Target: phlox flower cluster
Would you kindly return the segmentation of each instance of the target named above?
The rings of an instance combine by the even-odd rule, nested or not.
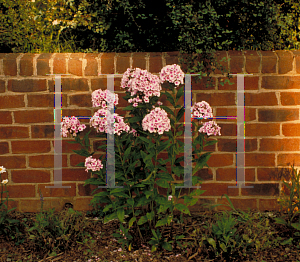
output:
[[[150,113],[146,115],[142,121],[142,126],[144,131],[148,130],[151,133],[159,132],[157,133],[159,134],[163,134],[164,131],[169,131],[171,128],[170,124],[170,120],[167,115],[166,111],[158,107],[150,111]]]
[[[201,128],[199,130],[200,133],[207,133],[208,136],[214,135],[215,137],[218,133],[218,135],[221,135],[220,130],[221,128],[215,123],[217,122],[211,121],[207,122],[205,122]]]
[[[212,118],[213,116],[212,109],[208,103],[204,101],[199,102],[194,104],[196,105],[192,106],[191,111],[192,111],[191,116],[193,118],[195,117],[200,118],[202,117],[203,119]],[[213,135],[219,134],[220,136],[220,130],[221,128],[213,121],[208,121],[210,122],[205,122],[201,128],[200,127],[199,132],[207,133],[208,136]]]
[[[99,109],[93,116],[90,120],[90,125],[94,127],[97,131],[97,133],[106,131],[104,132],[111,134],[113,133],[112,126],[113,122],[114,124],[114,134],[118,134],[119,135],[119,137],[122,132],[123,131],[127,132],[131,129],[130,128],[128,124],[124,123],[123,117],[122,117],[117,114],[112,114],[108,111],[103,109]]]
[[[91,156],[85,159],[85,167],[86,167],[85,171],[88,172],[88,170],[95,171],[101,171],[99,170],[103,168],[103,163],[102,165],[101,160],[98,160],[91,157],[93,156]]]
[[[160,73],[160,77],[161,83],[167,81],[175,84],[175,89],[180,83],[182,84],[184,83],[183,78],[184,80],[184,74],[179,65],[174,64],[172,65],[168,65],[162,68],[161,72]]]
[[[67,137],[69,131],[71,135],[72,133],[75,137],[77,133],[83,131],[86,127],[86,125],[82,124],[80,124],[79,120],[74,116],[70,117],[72,118],[64,117],[63,120],[61,130],[61,135],[62,133],[63,137]]]
[[[196,103],[195,104],[195,105],[191,107],[192,116],[191,116],[192,118],[196,117],[199,118],[201,117],[205,119],[214,117],[213,116],[212,109],[208,103],[204,101]]]
[[[108,108],[109,110],[113,108],[118,104],[119,99],[117,94],[113,94],[108,90],[103,91],[100,89],[93,91],[92,94],[92,99],[93,107],[103,107],[101,108],[106,109]],[[107,103],[109,103],[109,106],[107,106]]]
[[[160,91],[162,90],[159,77],[154,75],[150,73],[146,70],[143,70],[139,68],[131,69],[133,68],[128,68],[126,72],[123,75],[121,82],[121,88],[128,88],[128,91],[131,92],[131,96],[137,95],[137,97],[128,100],[129,103],[134,103],[133,106],[137,106],[139,102],[149,103],[149,97],[156,96],[160,97]],[[141,97],[138,96],[141,95]]]

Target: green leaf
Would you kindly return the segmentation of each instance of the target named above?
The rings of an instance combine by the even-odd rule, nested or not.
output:
[[[149,144],[150,142],[151,144],[151,141],[145,137],[140,136],[137,138]]]
[[[127,201],[128,205],[133,206],[134,206],[134,199],[132,198],[128,198]]]
[[[300,230],[300,223],[292,223],[291,226],[293,226],[295,229]]]
[[[179,111],[176,118],[176,122],[178,122],[184,114],[185,113],[185,109],[183,106]]]
[[[290,238],[286,240],[279,244],[282,244],[280,245],[292,244],[293,238]]]
[[[280,224],[287,225],[287,222],[282,218],[274,218],[275,222],[275,223]]]
[[[172,245],[171,244],[167,242],[163,242],[162,245],[162,246],[165,250],[172,251]]]
[[[147,218],[149,221],[153,220],[154,216],[154,211],[152,211],[147,213],[146,214]]]
[[[129,222],[129,228],[128,229],[131,227],[136,220],[136,217],[132,217]]]
[[[156,227],[163,226],[167,224],[168,223],[167,218],[163,218],[163,219],[157,221],[156,225],[154,226]]]
[[[167,181],[163,179],[160,179],[155,182],[158,186],[159,186],[163,188],[169,188],[169,185]]]
[[[175,209],[176,208],[183,213],[188,214],[190,215],[190,211],[189,210],[184,204],[179,203],[175,205]]]
[[[163,106],[159,106],[166,111],[168,113],[175,117],[174,112],[174,110],[172,110],[168,107],[161,105]]]
[[[216,243],[214,239],[210,238],[207,239],[207,240],[209,244],[213,246],[214,248],[215,250],[216,248]]]
[[[106,191],[102,191],[104,192],[100,192],[94,195],[96,197],[103,197],[108,196],[108,192]]]
[[[146,216],[142,216],[139,220],[137,224],[140,225],[141,225],[147,222],[148,220]]]
[[[183,86],[177,91],[176,98],[176,104],[177,102],[182,95],[183,95],[184,91],[184,86]]]
[[[167,92],[163,93],[167,96],[167,100],[175,107],[175,103],[173,97]]]
[[[159,147],[157,149],[157,154],[163,151],[167,148],[171,146],[171,142],[172,141],[168,140],[159,145]]]
[[[124,208],[119,208],[117,211],[117,216],[120,221],[120,222],[124,222],[125,211]]]
[[[91,156],[89,155],[91,154],[87,151],[83,149],[79,150],[71,150],[74,152],[79,155],[87,157]]]
[[[129,147],[125,150],[124,154],[124,158],[125,160],[129,158],[130,153],[131,149],[131,147]]]

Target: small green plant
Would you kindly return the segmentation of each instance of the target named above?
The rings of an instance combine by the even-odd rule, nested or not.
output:
[[[35,245],[39,249],[45,250],[50,254],[58,252],[61,250],[65,250],[69,248],[71,243],[75,239],[77,243],[83,244],[87,244],[88,240],[87,241],[86,237],[91,237],[90,233],[85,232],[85,227],[86,229],[88,223],[82,215],[81,212],[77,212],[70,208],[66,211],[64,211],[59,214],[55,214],[55,209],[54,208],[47,211],[43,211],[43,197],[40,193],[41,199],[41,212],[36,216],[36,220],[33,226],[29,228],[25,223],[27,233],[29,234],[29,238]],[[95,242],[91,240],[92,244]]]

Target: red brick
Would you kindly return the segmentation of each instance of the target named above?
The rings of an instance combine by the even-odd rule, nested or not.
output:
[[[236,125],[237,124],[226,124],[218,123],[219,124],[217,125],[221,127],[221,131],[220,131],[222,136],[232,136],[236,137],[237,136]]]
[[[21,212],[29,212],[27,213],[34,212],[40,212],[41,210],[41,201],[38,199],[34,200],[28,199],[24,200],[20,200],[18,205],[18,209],[15,209]],[[48,210],[51,206],[50,207],[51,201],[46,201],[44,200],[43,206],[43,210]]]
[[[258,181],[280,181],[279,173],[278,171],[276,172],[275,168],[257,168],[257,177]]]
[[[216,82],[216,77],[212,78],[213,84],[213,86],[206,87],[206,83],[208,82],[209,78],[207,77],[202,77],[202,79],[201,80],[197,80],[197,77],[191,77],[192,90],[213,90]],[[167,84],[163,84],[162,87],[163,87],[162,90],[165,91],[167,90],[165,88],[164,90],[164,85],[169,85]]]
[[[77,211],[84,211],[91,210],[94,208],[91,206],[89,206],[90,202],[92,198],[76,198],[76,202],[74,204],[73,209]]]
[[[246,76],[245,75],[244,82],[244,90],[258,90],[258,87],[259,77],[249,76],[250,77]]]
[[[42,79],[25,79],[21,80],[8,80],[8,91],[17,92],[33,92],[46,91],[47,89],[46,84],[46,80]]]
[[[3,154],[1,155],[8,153],[9,153],[9,147],[8,142],[0,142],[0,154]]]
[[[89,54],[86,54],[83,60],[85,66],[83,68],[85,76],[98,76],[98,66],[99,54],[87,53]]]
[[[299,105],[300,101],[300,95],[299,93],[289,92],[281,92],[280,94],[281,100],[281,104],[284,105]]]
[[[54,109],[49,109],[51,110],[34,110],[18,111],[14,111],[14,116],[16,124],[17,123],[37,123],[52,122],[54,121],[53,110]]]
[[[264,92],[262,93],[245,93],[245,105],[250,106],[278,106],[276,95],[274,92]]]
[[[216,109],[216,113],[215,117],[236,117],[237,115],[237,109],[236,107],[234,108],[218,108]],[[226,122],[231,123],[229,122],[233,122],[236,123],[236,119],[231,118],[233,119],[228,118],[227,120],[226,118]],[[222,121],[224,121],[223,119]]]
[[[116,57],[117,57],[116,68],[116,73],[119,74],[124,74],[129,67],[130,69],[130,61],[131,53],[118,53]]]
[[[81,184],[78,184],[78,192],[80,196],[92,196],[96,194],[101,192],[105,192],[107,190],[103,188],[98,188],[98,185],[95,185],[87,184],[85,187],[84,184],[79,183]],[[93,190],[94,190],[97,189],[93,194],[92,195]]]
[[[25,54],[20,60],[20,76],[33,76],[33,64],[34,54]]]
[[[223,152],[236,152],[237,148],[237,140],[235,139],[225,139],[219,138],[217,143],[218,151]],[[256,151],[257,149],[257,139],[245,139],[245,151],[247,152],[252,151]]]
[[[282,165],[286,166],[290,163],[294,162],[295,164],[295,166],[300,166],[300,155],[295,153],[290,153],[292,154],[286,153],[281,153],[283,154],[278,154],[277,159],[277,166],[282,166]]]
[[[53,74],[66,74],[66,64],[67,54],[61,53],[56,53],[54,57],[53,58]]]
[[[207,162],[208,166],[211,167],[216,167],[229,166],[233,164],[233,154],[220,154],[222,155],[211,154],[211,156]],[[196,158],[197,160],[197,157]]]
[[[275,153],[273,154],[254,153],[246,153],[245,156],[245,165],[248,166],[275,166]]]
[[[161,97],[160,95],[158,102],[159,101],[163,103],[162,105],[170,107],[173,107],[167,98],[167,96],[166,95],[161,93]],[[180,97],[177,103],[177,105],[184,105],[184,95]],[[177,113],[179,110],[180,109],[177,109]]]
[[[227,56],[227,51],[217,51],[215,55],[216,59],[216,61],[220,64],[217,66],[221,68],[220,69],[216,69],[214,73],[217,74],[222,74],[221,69],[224,68],[226,70],[228,70],[229,67],[228,66],[229,62]],[[226,58],[226,62],[224,61],[224,57]],[[222,63],[221,61],[222,59]]]
[[[106,53],[101,56],[101,74],[114,74],[114,60],[116,53]]]
[[[54,166],[54,155],[38,155],[36,156],[29,156],[29,167],[38,168],[53,168]],[[67,155],[62,155],[62,167],[67,167]]]
[[[96,90],[101,89],[103,91],[107,89],[107,77],[105,76],[100,76],[99,78],[95,79],[91,79],[91,88],[92,92]],[[116,87],[115,85],[115,89],[116,91]]]
[[[299,118],[299,110],[297,109],[277,109],[279,110],[273,109],[258,109],[258,114],[259,122],[281,122],[285,121],[298,120]]]
[[[31,140],[29,141],[11,141],[12,146],[12,150],[13,154],[26,153],[46,153],[51,151],[51,147],[49,141],[37,140]]]
[[[261,73],[276,73],[277,58],[275,52],[271,51],[261,51],[262,59],[262,66]]]
[[[236,172],[237,172],[236,168],[218,168],[216,172],[216,180],[219,181],[236,181],[237,177],[235,176],[237,175]],[[253,168],[249,168],[245,169],[245,181],[255,181],[255,169]]]
[[[230,200],[235,209],[246,211],[250,208],[250,210],[257,210],[257,200],[255,199],[246,199],[234,198],[230,198]],[[222,199],[217,199],[217,203],[220,204],[222,204],[222,206],[218,206],[217,209],[219,211],[228,210],[232,210],[231,207],[227,206],[230,204],[224,196]]]
[[[279,58],[278,63],[278,73],[281,74],[285,74],[293,70],[293,56],[292,52],[285,50],[280,51],[278,50],[277,49],[276,54],[277,54]]]
[[[46,76],[46,74],[50,74],[50,59],[52,58],[53,54],[45,53],[41,53],[37,58],[37,66],[36,64],[37,70],[37,75]]]
[[[294,58],[295,56],[296,69],[296,73],[299,74],[300,72],[300,51],[295,50],[291,50],[291,53],[292,51]]]
[[[69,96],[70,100],[70,105],[75,105],[81,107],[92,107],[91,94],[79,94],[77,95],[71,95]]]
[[[244,66],[244,59],[243,55],[241,51],[229,51],[228,53],[230,58],[230,62],[229,60],[230,66],[230,73],[233,74],[238,73],[242,73],[242,70]]]
[[[204,168],[200,170],[195,173],[195,176],[202,178],[204,181],[213,180],[213,174],[211,170],[207,168]]]
[[[284,123],[282,123],[282,132],[283,136],[300,136],[300,124]]]
[[[62,77],[61,80],[61,85],[62,91],[63,93],[71,91],[73,92],[76,91],[89,91],[89,88],[87,79],[83,78],[75,78],[77,79],[71,78],[66,78]],[[48,80],[49,91],[51,92],[55,92],[55,81],[53,80]]]
[[[147,53],[143,52],[135,52],[133,53],[132,54],[132,62],[133,60],[132,68],[139,68],[143,70],[146,70],[146,61]]]
[[[11,171],[12,177],[12,181],[15,183],[41,183],[50,182],[50,171],[38,170],[13,170]]]
[[[235,98],[236,94],[234,92],[230,93],[229,92],[223,93],[218,92],[218,93],[211,94],[205,93],[197,93],[196,96],[196,101],[206,101],[211,107],[214,106],[232,106],[236,105]]]
[[[166,65],[169,65],[178,64],[178,59],[179,51],[176,51],[172,52],[166,52],[165,55]]]
[[[0,124],[11,124],[12,122],[11,112],[1,111],[0,112]]]
[[[246,186],[253,186],[253,188],[242,188],[241,190],[241,194],[244,196],[252,196],[256,195],[263,196],[278,196],[279,194],[279,184],[277,183],[259,183],[261,184],[253,183],[246,183]]]
[[[246,58],[246,62],[245,69],[246,67],[246,72],[250,74],[251,73],[259,73],[260,61],[261,61],[260,57],[256,51],[252,51],[246,50],[248,51],[244,51],[244,53]]]
[[[20,55],[21,54],[13,53],[9,53],[11,54],[6,54],[6,55],[3,59],[3,69],[4,75],[9,76],[16,76],[17,74],[17,60],[16,60]]]
[[[0,96],[0,109],[11,108],[16,108],[25,107],[24,96],[25,95],[10,95],[6,96]]]
[[[73,150],[79,150],[81,149],[81,145],[79,143],[73,144],[67,143],[70,142],[75,141],[75,139],[69,139],[67,140],[62,140],[62,152],[65,153],[73,153]],[[51,142],[54,149],[54,138],[52,142],[51,140]]]
[[[248,136],[275,136],[280,135],[280,124],[276,124],[272,123],[268,124],[260,123],[246,123],[245,128],[245,135]]]
[[[7,169],[12,169],[25,168],[26,166],[26,161],[25,156],[0,156],[0,163],[3,163],[3,166]]]
[[[16,207],[16,209],[14,210],[19,211],[19,202],[21,202],[15,199],[13,200],[15,201],[10,201],[9,199],[8,203],[6,202],[4,203],[8,206],[8,210],[12,209],[12,208]],[[14,199],[8,198],[12,200]]]
[[[257,210],[265,212],[266,211],[278,211],[280,207],[277,202],[277,199],[258,199],[259,205],[259,209]]]
[[[54,125],[31,125],[31,134],[32,138],[54,138]]]
[[[62,169],[62,180],[65,181],[84,181],[90,178],[91,178],[91,174],[85,171],[85,168],[81,167],[81,168],[66,169]]]
[[[35,197],[35,186],[33,185],[10,185],[8,182],[7,189],[9,192],[9,198],[22,198],[31,197]],[[7,194],[8,193],[3,193],[2,198],[6,198]]]
[[[25,138],[29,138],[29,129],[28,127],[18,126],[13,126],[13,128],[10,126],[6,127],[1,127],[0,139],[8,139]]]
[[[152,52],[151,54],[150,52],[149,63],[149,72],[153,74],[156,73],[160,73],[160,72],[162,68],[162,53],[156,52]]]
[[[46,188],[46,186],[54,186],[54,184],[52,183],[50,183],[46,184],[39,184],[38,187],[38,193],[40,188],[42,193],[43,197],[69,197],[76,196],[76,184],[74,183],[62,183],[62,186],[71,186],[71,188]]]
[[[226,194],[229,196],[237,196],[239,191],[235,188],[228,188],[228,186],[235,186],[235,184],[231,183],[204,183],[202,184],[201,185],[201,190],[206,190],[201,196],[201,197],[206,196],[223,196],[221,195]],[[189,191],[185,189],[181,190],[184,191],[188,192]],[[182,194],[184,194],[183,191]]]
[[[262,138],[264,139],[260,139],[260,151],[298,151],[299,149],[300,143],[299,139],[272,139]]]
[[[53,94],[29,94],[27,95],[28,103],[28,107],[54,107],[54,101],[55,99]],[[63,107],[67,107],[67,96],[68,95],[64,94],[62,96],[62,105]]]
[[[82,76],[82,63],[84,55],[84,53],[73,53],[75,54],[71,54],[71,56],[69,60],[68,61],[68,73],[78,76]]]
[[[291,77],[285,76],[263,76],[262,79],[262,88],[267,89],[298,89],[299,87],[300,81],[300,77],[294,76],[289,76]]]
[[[5,91],[5,80],[0,80],[0,93],[4,93]]]

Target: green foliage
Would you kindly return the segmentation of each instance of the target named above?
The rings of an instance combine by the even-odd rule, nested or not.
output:
[[[203,77],[208,76],[207,87],[212,84],[211,73],[217,68],[224,73],[228,73],[215,58],[216,52],[220,50],[270,50],[299,49],[299,18],[300,2],[293,0],[268,0],[264,1],[256,0],[220,0],[212,1],[174,0],[154,1],[128,0],[124,1],[112,0],[60,0],[52,1],[37,0],[33,2],[22,0],[0,0],[0,48],[2,52],[51,52],[155,52],[180,51],[180,65],[186,65],[188,73],[199,73],[197,81]],[[191,54],[190,59],[186,59],[185,54]]]

